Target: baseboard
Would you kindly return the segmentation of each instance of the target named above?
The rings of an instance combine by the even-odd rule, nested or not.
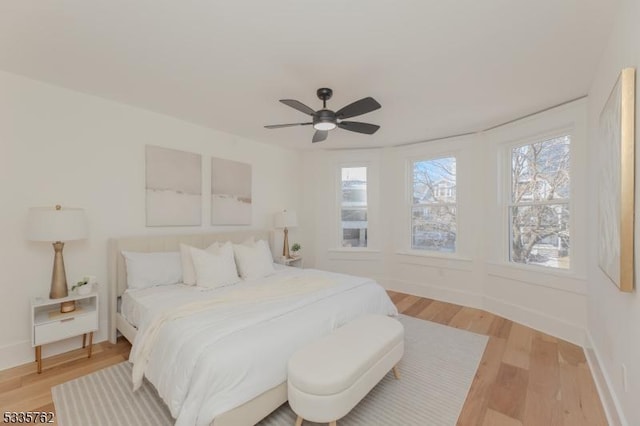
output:
[[[564,320],[530,308],[514,304],[510,302],[485,295],[484,298],[483,309],[487,311],[501,316],[524,325],[570,342],[582,347],[585,342],[585,330],[581,326],[567,322]]]
[[[609,425],[614,426],[629,426],[629,423],[627,422],[618,399],[611,383],[610,377],[604,368],[597,348],[593,341],[591,334],[587,330],[586,339],[585,355],[597,388]]]
[[[389,290],[447,302],[482,309],[482,303],[483,299],[482,295],[449,288],[425,284],[420,284],[412,282],[385,278],[376,278],[377,282],[381,284],[384,288]]]
[[[0,370],[8,369],[33,362],[35,362],[35,353],[30,341],[22,341],[0,348]],[[42,357],[45,358],[80,348],[82,347],[82,336],[74,337],[42,346]]]
[[[5,345],[0,347],[0,371],[30,363],[35,361],[35,353],[30,340],[25,340]],[[82,346],[82,336],[78,336],[45,345],[42,346],[42,357],[46,358],[83,347]],[[107,323],[105,322],[100,324],[99,330],[94,333],[94,344],[106,340]]]
[[[422,284],[406,281],[382,278],[376,280],[384,287],[389,290],[420,296],[485,310],[554,336],[558,337],[583,347],[585,340],[585,332],[581,326],[569,323],[563,320],[535,310],[492,297],[459,290],[426,284]]]
[[[0,349],[0,371],[27,363],[35,360],[35,354],[33,349],[29,340],[25,340],[1,346]]]

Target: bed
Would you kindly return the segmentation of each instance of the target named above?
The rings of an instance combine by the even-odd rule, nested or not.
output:
[[[145,373],[177,418],[177,424],[210,424],[214,426],[228,426],[253,425],[287,401],[285,368],[287,356],[296,348],[305,344],[316,335],[325,334],[364,313],[396,314],[395,308],[380,286],[368,279],[313,270],[280,267],[274,275],[257,280],[249,280],[227,288],[203,292],[179,284],[162,288],[139,290],[127,292],[126,266],[121,251],[153,252],[177,251],[180,242],[204,249],[215,241],[230,241],[240,243],[251,236],[269,241],[269,233],[264,231],[244,231],[227,233],[126,238],[111,240],[109,249],[110,291],[110,341],[115,342],[118,331],[133,344],[138,332],[137,327],[146,318],[157,316],[174,301],[184,303],[197,299],[223,300],[237,294],[251,294],[256,291],[267,291],[274,294],[274,301],[260,305],[245,301],[225,304],[171,323],[163,327],[155,347],[160,354],[150,361]],[[299,293],[277,296],[279,288],[293,289]],[[205,332],[207,337],[216,338],[215,342],[198,345]],[[305,291],[305,285],[321,285],[317,290]],[[213,330],[208,324],[218,324],[222,318],[226,322]],[[180,369],[172,369],[166,365],[180,365]],[[234,367],[240,371],[228,374]]]

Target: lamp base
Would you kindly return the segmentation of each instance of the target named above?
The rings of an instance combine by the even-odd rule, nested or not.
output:
[[[52,244],[55,252],[50,291],[49,298],[54,299],[64,298],[68,296],[68,292],[66,276],[64,265],[63,254],[64,243],[59,241]],[[60,312],[63,313],[71,312],[75,310],[75,301],[69,301],[61,303]]]
[[[62,313],[66,313],[70,312],[75,311],[76,308],[75,301],[69,301],[61,303],[60,308],[60,312]]]
[[[285,226],[284,230],[284,234],[283,251],[283,256],[286,260],[291,258],[290,253],[288,238],[288,230]]]

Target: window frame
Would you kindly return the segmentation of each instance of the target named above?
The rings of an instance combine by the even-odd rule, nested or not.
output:
[[[335,230],[336,234],[335,238],[336,244],[333,245],[340,251],[372,251],[371,242],[371,199],[370,188],[372,171],[371,170],[372,164],[368,161],[361,162],[346,162],[338,163],[335,170],[336,174],[335,198],[336,204],[336,210],[335,214],[336,222]],[[366,210],[367,218],[367,245],[364,247],[345,247],[342,245],[343,239],[342,216],[342,170],[345,168],[362,168],[366,168],[367,186]]]
[[[504,144],[502,152],[502,166],[499,176],[502,186],[500,208],[502,215],[501,227],[504,241],[503,260],[506,264],[512,267],[529,269],[529,270],[547,273],[564,275],[568,274],[574,275],[576,271],[575,252],[573,233],[575,232],[575,188],[574,181],[576,173],[575,168],[575,128],[571,126],[516,139]],[[567,205],[569,213],[568,223],[570,231],[569,258],[569,268],[564,268],[537,264],[516,262],[512,260],[512,240],[513,236],[511,224],[512,216],[512,208],[517,207],[535,206],[537,205]],[[566,136],[570,137],[569,148],[570,155],[569,162],[569,192],[568,199],[545,200],[538,202],[526,202],[514,203],[512,195],[512,155],[513,149],[524,146],[547,141]]]
[[[460,215],[458,171],[458,167],[460,160],[458,152],[447,151],[435,153],[431,155],[417,155],[406,159],[406,176],[405,180],[406,200],[405,212],[406,210],[407,237],[408,253],[432,257],[450,257],[455,258],[459,257],[460,247],[459,229],[460,221]],[[455,222],[456,230],[455,248],[452,252],[444,251],[439,251],[428,249],[415,248],[413,244],[413,208],[418,207],[437,207],[440,206],[454,206],[456,210]],[[414,164],[423,161],[432,161],[445,158],[454,158],[456,165],[456,199],[455,203],[413,203],[414,185]]]

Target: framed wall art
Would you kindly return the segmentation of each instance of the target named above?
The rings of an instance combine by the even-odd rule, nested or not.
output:
[[[599,148],[598,157],[599,161],[598,216],[598,260],[600,268],[621,291],[632,292],[634,287],[634,238],[635,154],[634,150],[635,140],[634,128],[635,124],[635,69],[627,68],[622,70],[601,113],[599,123]]]
[[[147,145],[146,150],[146,226],[150,227],[169,226],[199,226],[202,222],[202,163],[201,155],[182,151]]]
[[[211,166],[211,225],[251,225],[252,221],[252,169],[250,164],[212,157]]]

